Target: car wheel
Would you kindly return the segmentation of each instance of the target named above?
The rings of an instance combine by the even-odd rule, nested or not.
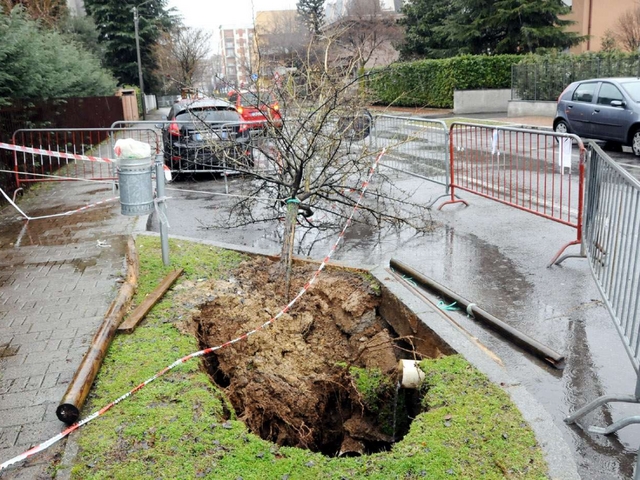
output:
[[[640,129],[637,129],[634,133],[632,137],[632,149],[635,156],[640,156]]]
[[[565,134],[571,133],[570,132],[569,127],[565,120],[560,120],[555,123],[554,127],[554,131],[558,133]]]

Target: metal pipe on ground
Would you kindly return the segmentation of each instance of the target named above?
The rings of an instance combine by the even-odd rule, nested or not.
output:
[[[74,423],[79,417],[81,409],[107,352],[109,346],[116,333],[118,326],[122,321],[135,292],[138,279],[139,262],[134,240],[130,238],[127,244],[127,277],[120,289],[116,298],[111,304],[99,329],[94,336],[89,348],[75,374],[56,411],[57,417],[63,422],[70,424]]]
[[[564,363],[565,357],[518,330],[492,315],[448,288],[429,278],[407,265],[394,259],[390,259],[390,267],[395,270],[410,277],[414,281],[422,287],[436,292],[464,308],[469,315],[480,321],[499,333],[505,338],[537,357],[545,361],[554,367],[560,369],[564,368]]]

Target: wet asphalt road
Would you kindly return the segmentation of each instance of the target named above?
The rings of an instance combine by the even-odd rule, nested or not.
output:
[[[623,167],[637,179],[640,180],[640,157],[636,157],[631,151],[630,147],[622,147],[622,151],[617,151],[605,150],[605,152],[619,164]],[[598,142],[602,147],[602,143]]]
[[[523,332],[566,356],[565,370],[556,370],[516,348],[460,312],[451,312],[452,317],[502,359],[512,376],[526,386],[550,413],[574,451],[582,479],[631,479],[635,462],[635,451],[640,443],[640,426],[631,426],[608,438],[586,432],[588,425],[606,425],[618,419],[639,413],[633,406],[616,404],[585,417],[578,426],[565,426],[563,418],[597,396],[605,394],[632,394],[635,384],[635,375],[622,343],[602,302],[585,259],[569,259],[562,266],[547,268],[547,263],[563,245],[575,239],[575,232],[572,228],[469,194],[464,194],[471,205],[467,208],[457,205],[433,211],[434,232],[419,236],[407,231],[378,232],[366,226],[353,224],[332,259],[357,266],[387,264],[390,258],[396,258],[453,290]],[[229,211],[235,200],[226,196],[223,179],[204,176],[174,182],[168,186],[170,234],[179,235],[253,247],[278,253],[282,227],[276,222],[227,229]],[[319,259],[325,256],[336,238],[337,233],[298,232],[298,255]],[[443,186],[393,173],[391,178],[406,188],[416,190],[416,198],[429,203],[443,193]],[[631,153],[607,152],[636,177],[640,179],[640,164]],[[242,194],[244,181],[241,177],[229,177],[229,193]],[[151,217],[148,228],[157,232],[157,219]]]

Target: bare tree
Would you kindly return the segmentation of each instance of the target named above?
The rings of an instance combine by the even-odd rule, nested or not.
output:
[[[623,48],[632,52],[636,52],[640,46],[640,4],[637,4],[635,7],[626,11],[618,18],[617,25],[617,38]]]
[[[274,95],[285,114],[281,119],[266,113],[265,126],[253,136],[253,161],[247,162],[246,157],[227,156],[226,164],[243,174],[245,198],[234,205],[224,227],[231,228],[262,222],[281,221],[283,226],[280,271],[285,277],[285,295],[289,296],[288,287],[297,228],[323,230],[336,228],[344,223],[355,207],[363,184],[367,179],[376,156],[380,153],[369,141],[372,121],[362,98],[357,93],[359,78],[344,73],[355,70],[353,66],[332,66],[329,61],[314,61],[297,72],[271,85],[270,92],[256,91],[257,104],[267,112]],[[403,191],[380,172],[371,186],[353,221],[379,228],[384,225],[409,226],[420,232],[431,224],[427,208],[412,200],[414,193]],[[320,50],[311,44],[307,51]],[[327,42],[320,45],[326,51]]]
[[[601,40],[601,51],[608,52],[613,52],[618,51],[618,45],[616,35],[611,29],[607,29],[604,34]]]
[[[396,59],[398,54],[393,46],[403,39],[403,30],[397,23],[397,16],[396,12],[383,11],[379,0],[349,0],[346,6],[345,13],[339,20],[327,26],[326,30],[329,36],[335,38],[335,48],[331,51],[336,61],[347,58],[358,66],[361,74],[365,66],[374,59],[379,61],[374,63],[388,64]]]
[[[271,75],[279,69],[288,67],[292,68],[299,65],[309,41],[309,33],[301,17],[293,10],[283,10],[279,11],[266,11],[257,13],[254,27],[256,55],[259,60],[262,75]]]
[[[39,20],[49,27],[55,27],[62,19],[68,15],[68,9],[65,0],[0,0],[3,12],[6,14],[11,11],[14,7],[18,5],[22,6],[30,17],[34,19]]]
[[[212,33],[199,29],[188,27],[179,27],[165,34],[161,39],[156,48],[155,54],[158,61],[158,73],[165,78],[171,78],[181,86],[191,87],[198,83],[205,83],[205,74],[211,74],[211,61],[210,63]]]

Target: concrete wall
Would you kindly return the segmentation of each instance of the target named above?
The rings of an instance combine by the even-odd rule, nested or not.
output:
[[[511,98],[511,90],[507,89],[493,89],[491,90],[458,90],[454,91],[454,114],[487,113],[503,112],[507,111],[508,103]]]
[[[549,117],[555,117],[557,104],[557,101],[534,101],[510,100],[508,103],[508,117],[540,116]]]

